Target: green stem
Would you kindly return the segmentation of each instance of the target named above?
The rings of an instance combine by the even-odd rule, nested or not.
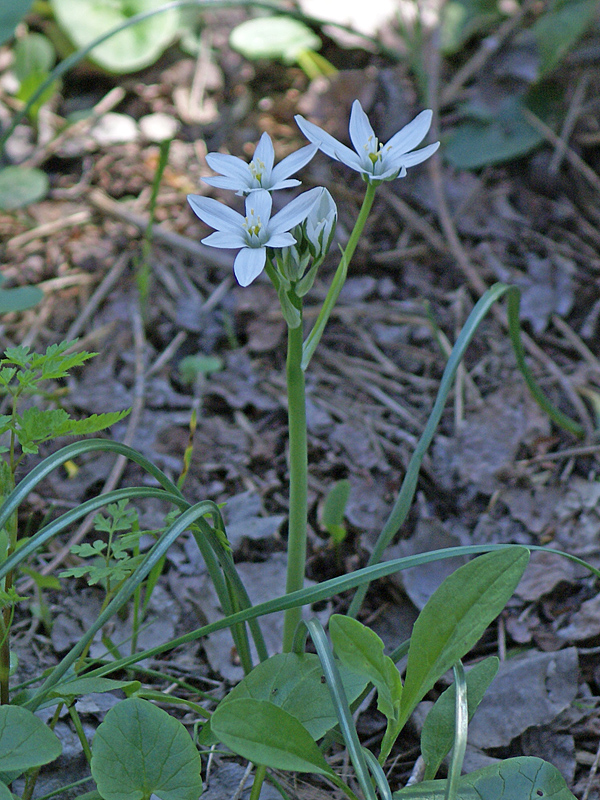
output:
[[[368,183],[363,203],[354,227],[340,261],[328,293],[312,330],[307,338],[303,348],[302,365],[302,370],[306,370],[322,335],[330,315],[346,280],[349,265],[363,231],[365,225],[373,204],[376,190],[376,186]]]
[[[303,588],[305,571],[307,516],[307,444],[304,373],[301,366],[303,333],[301,324],[295,328],[288,328],[287,380],[288,402],[290,498],[287,561],[286,594]],[[283,652],[291,652],[296,628],[301,619],[301,607],[286,610],[284,619]],[[293,298],[301,311],[301,299]]]
[[[266,766],[262,765],[256,765],[256,768],[252,787],[249,800],[259,800],[260,795],[262,787],[266,774]]]

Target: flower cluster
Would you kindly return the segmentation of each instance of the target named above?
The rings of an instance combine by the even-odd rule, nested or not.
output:
[[[337,215],[335,204],[327,191],[320,187],[302,193],[271,218],[272,200],[270,192],[297,186],[300,182],[290,176],[308,163],[318,150],[359,172],[365,181],[376,187],[382,182],[405,176],[407,168],[425,161],[438,149],[439,142],[414,150],[423,140],[431,125],[432,111],[424,111],[392,137],[385,145],[380,144],[360,103],[357,99],[352,106],[349,129],[353,150],[299,115],[295,117],[297,124],[311,143],[285,158],[274,167],[274,146],[267,133],[263,133],[250,163],[227,154],[213,153],[207,155],[207,163],[219,176],[203,178],[208,185],[234,191],[245,198],[245,216],[213,199],[198,195],[189,195],[188,200],[195,215],[216,230],[202,241],[209,246],[239,250],[234,262],[234,273],[240,285],[247,286],[263,271],[267,260],[267,247],[281,251],[277,261],[285,281],[300,281],[311,256],[314,264],[304,284],[311,285],[317,265],[322,261],[332,241]]]

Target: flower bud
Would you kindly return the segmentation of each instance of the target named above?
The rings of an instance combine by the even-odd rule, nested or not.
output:
[[[332,196],[326,188],[321,188],[321,194],[303,224],[305,237],[312,256],[316,260],[321,260],[329,250],[335,231],[337,220],[337,208]]]

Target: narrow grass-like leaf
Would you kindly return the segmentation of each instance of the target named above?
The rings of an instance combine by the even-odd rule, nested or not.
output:
[[[351,760],[354,768],[356,778],[366,800],[377,800],[367,764],[345,693],[341,678],[335,662],[331,648],[321,623],[315,618],[305,623],[317,652],[338,718],[339,725]]]
[[[180,722],[149,702],[138,698],[130,698],[119,703],[110,710],[96,732],[92,746],[91,772],[103,800],[146,800],[153,793],[163,800],[197,800],[202,793],[201,766],[200,756],[188,732]]]
[[[516,587],[529,560],[529,554],[526,548],[515,546],[499,552],[488,553],[459,568],[444,581],[431,597],[414,624],[408,656],[405,682],[401,701],[400,728],[404,725],[417,704],[433,686],[437,680],[475,645],[487,627],[502,610]]]
[[[456,688],[455,707],[454,740],[445,794],[445,800],[457,800],[457,794],[467,745],[468,721],[467,687],[463,665],[460,659],[453,667]]]
[[[563,777],[556,767],[536,757],[518,757],[508,759],[464,776],[460,779],[458,787],[458,796],[460,800],[577,800],[568,788]],[[404,788],[393,794],[393,800],[444,800],[447,782],[443,780],[427,781]]]
[[[313,604],[402,570],[448,558],[514,549],[513,545],[492,544],[490,545],[472,545],[444,549],[394,560],[371,566],[282,596],[235,613],[229,617],[211,623],[167,642],[136,654],[97,668],[87,673],[88,677],[106,675],[118,669],[124,669],[147,658],[152,658],[180,646],[229,627],[233,624],[256,619],[267,614],[283,611],[288,608]],[[576,556],[550,548],[530,545],[527,549],[548,552],[561,556],[584,568],[600,579],[600,570]],[[31,700],[38,706],[47,687]],[[68,667],[64,667],[65,658],[54,670],[66,671]],[[53,686],[55,681],[51,675],[49,679]]]
[[[427,716],[421,735],[421,752],[426,763],[425,780],[433,780],[443,760],[452,748],[454,731],[454,714],[456,690],[454,683],[441,694]],[[498,671],[499,661],[497,657],[490,657],[474,665],[466,674],[468,713],[470,721],[491,682]]]
[[[0,772],[22,771],[48,763],[59,757],[62,751],[62,747],[56,735],[38,718],[31,712],[19,706],[3,705],[0,709]]]
[[[267,701],[250,698],[242,698],[218,705],[211,719],[211,730],[226,746],[250,761],[276,769],[330,775],[332,771],[312,737],[303,725],[294,717],[283,709]]]

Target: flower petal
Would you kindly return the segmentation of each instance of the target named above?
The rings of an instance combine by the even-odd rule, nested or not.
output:
[[[218,231],[214,232],[200,241],[208,246],[228,249],[235,249],[245,247],[247,243],[245,237],[241,228],[236,232],[232,232]]]
[[[284,180],[278,181],[274,183],[269,187],[269,191],[274,191],[288,188],[292,188],[301,185],[301,181],[292,178]]]
[[[359,101],[355,100],[353,103],[350,117],[349,128],[350,138],[355,149],[360,156],[364,148],[368,145],[370,139],[374,150],[375,146],[375,135],[368,118]]]
[[[307,164],[314,156],[319,148],[315,145],[311,144],[300,149],[286,157],[273,169],[271,179],[274,184],[289,177]]]
[[[221,203],[213,199],[198,195],[190,195],[186,196],[194,213],[203,221],[215,229],[233,233],[239,231],[245,219],[237,212]]]
[[[408,153],[399,159],[400,163],[405,167],[410,167],[423,162],[439,149],[440,142],[436,142],[416,151]]]
[[[296,244],[296,240],[294,236],[290,233],[275,233],[265,242],[265,246],[276,248],[288,247]]]
[[[240,285],[244,287],[248,285],[263,271],[266,259],[266,251],[264,247],[260,248],[243,248],[236,257],[234,263],[234,273]]]
[[[276,214],[272,218],[269,223],[268,231],[270,236],[280,233],[287,232],[296,225],[303,221],[321,196],[321,187],[316,187],[303,193],[294,199]]]
[[[228,190],[248,192],[252,190],[247,185],[247,184],[237,178],[231,177],[226,177],[217,176],[213,177],[202,177],[201,180],[205,183],[214,187]]]
[[[248,165],[241,159],[228,154],[218,153],[210,153],[206,155],[206,161],[212,170],[228,177],[235,178],[247,185],[251,175]]]
[[[413,120],[405,126],[392,137],[383,148],[387,157],[393,158],[401,154],[407,153],[419,145],[429,130],[432,119],[432,110],[424,110]]]
[[[256,147],[252,160],[255,162],[259,161],[264,164],[267,174],[270,174],[273,167],[274,159],[275,156],[272,141],[268,133],[264,132],[261,137]]]
[[[260,189],[249,194],[245,202],[246,216],[247,218],[251,216],[260,217],[262,225],[266,225],[270,217],[272,205],[272,199],[270,193],[264,189]]]
[[[357,156],[351,149],[341,143],[328,133],[299,115],[295,115],[295,119],[300,129],[309,140],[318,146],[321,151],[332,158],[356,169],[356,165]]]

